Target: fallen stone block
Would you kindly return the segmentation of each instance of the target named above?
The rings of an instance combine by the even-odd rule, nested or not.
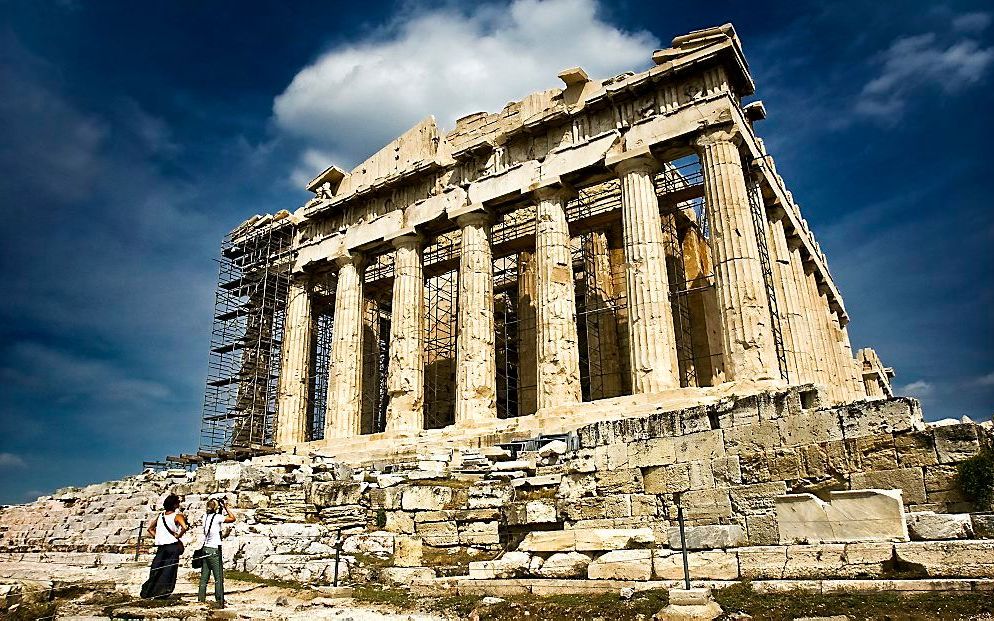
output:
[[[445,508],[447,504],[451,502],[453,497],[453,492],[452,488],[440,486],[412,486],[404,489],[401,504],[401,508],[408,511],[419,510],[440,510]]]
[[[616,550],[603,554],[588,565],[586,576],[590,579],[629,580],[649,580],[652,576],[652,550]]]
[[[548,523],[556,523],[558,518],[556,506],[550,502],[538,500],[514,503],[509,504],[505,511],[506,518],[509,525],[518,525]]]
[[[474,580],[487,579],[507,579],[520,577],[527,574],[530,566],[531,556],[524,552],[511,551],[507,552],[498,559],[490,561],[477,561],[469,563],[469,578]]]
[[[902,499],[905,504],[920,504],[926,502],[926,492],[922,468],[906,468],[853,473],[851,477],[851,489],[902,489]]]
[[[567,452],[568,448],[567,444],[561,440],[554,440],[554,441],[547,443],[538,450],[538,455],[542,457],[557,456],[565,454]]]
[[[535,531],[528,533],[517,549],[524,551],[545,552],[592,551],[619,550],[654,543],[653,529],[649,528],[621,529],[592,528],[590,529],[575,529],[559,531]]]
[[[741,526],[735,525],[707,525],[703,526],[693,526],[685,528],[687,550],[723,549],[745,545],[747,541],[745,533]],[[669,546],[674,549],[682,549],[680,537],[680,529],[676,527],[669,527],[666,532]]]
[[[695,588],[689,589],[675,588],[668,591],[668,605],[657,613],[654,618],[663,621],[709,621],[722,615],[723,611],[719,604],[711,597],[710,590],[705,588]]]
[[[894,545],[894,550],[897,561],[921,572],[930,577],[990,578],[994,575],[994,541],[974,541],[920,542],[900,543]]]
[[[431,568],[427,567],[388,567],[381,570],[381,575],[386,583],[398,585],[408,585],[417,581],[430,580],[436,577],[435,571]]]
[[[691,579],[728,580],[738,580],[740,572],[738,558],[735,552],[715,551],[690,552],[687,556]],[[658,549],[653,551],[652,570],[656,579],[665,580],[678,580],[684,578],[682,551]]]
[[[534,573],[542,578],[578,578],[586,576],[588,567],[592,560],[592,556],[578,552],[561,552],[550,555]]]
[[[854,490],[828,493],[830,500],[826,502],[810,494],[789,495],[777,497],[775,503],[780,543],[820,543],[868,541],[908,541],[908,532],[900,490]]]
[[[935,540],[968,539],[973,536],[973,531],[970,514],[940,514],[930,511],[923,512],[912,512],[907,515],[908,530],[912,540]]]
[[[976,424],[970,423],[966,424],[956,424],[936,427],[932,429],[934,436],[937,455],[939,463],[957,463],[971,457],[978,452],[980,448]]]

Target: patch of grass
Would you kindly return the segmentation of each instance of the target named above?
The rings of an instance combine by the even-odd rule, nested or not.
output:
[[[811,617],[845,615],[852,621],[866,621],[880,619],[889,619],[897,621],[931,621],[935,619],[946,621],[966,620],[994,612],[994,604],[989,596],[978,593],[929,593],[906,595],[891,592],[871,593],[850,593],[824,594],[800,590],[771,593],[757,593],[748,582],[713,591],[714,596],[726,614],[741,612],[751,615],[755,621],[790,621],[799,617]]]
[[[976,454],[960,463],[957,467],[957,482],[968,499],[978,508],[985,510],[990,509],[994,503],[994,449],[986,447]]]
[[[416,602],[416,598],[407,590],[403,589],[385,587],[374,584],[364,584],[353,587],[353,598],[362,602],[395,606],[399,608],[408,608]]]
[[[467,618],[479,605],[484,596],[470,595],[455,595],[440,597],[426,602],[425,608],[431,611],[455,613],[460,618]]]
[[[22,602],[13,606],[0,614],[0,617],[6,621],[33,621],[40,618],[47,617],[51,617],[57,613],[57,606],[56,602]]]
[[[378,568],[391,567],[393,566],[394,562],[393,556],[382,558],[374,555],[356,552],[351,555],[361,566]]]
[[[476,551],[470,548],[435,548],[425,547],[423,551],[423,565],[431,567],[453,566],[457,567],[468,568],[469,563],[474,561],[491,560],[500,555],[502,551]]]
[[[298,590],[306,590],[308,587],[301,582],[268,578],[262,577],[245,571],[233,570],[225,570],[225,581],[229,580],[252,583],[268,586]]]
[[[528,618],[546,621],[577,621],[581,619],[609,619],[613,621],[645,621],[668,604],[668,595],[665,590],[657,589],[636,593],[631,599],[625,600],[615,593],[566,594],[541,597],[534,596],[528,597],[523,596],[509,597],[503,602],[489,606],[478,605],[474,610],[481,621],[508,621]]]

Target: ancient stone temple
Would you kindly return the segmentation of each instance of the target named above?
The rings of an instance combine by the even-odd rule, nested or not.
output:
[[[151,556],[141,534],[168,490],[183,495],[194,519],[202,519],[209,494],[226,493],[241,515],[223,544],[225,565],[266,578],[311,584],[400,584],[420,595],[539,595],[667,588],[672,605],[693,593],[672,591],[690,579],[719,588],[746,579],[771,591],[809,587],[817,592],[994,590],[994,493],[961,478],[960,469],[991,464],[994,426],[966,419],[925,423],[919,402],[891,392],[892,372],[872,349],[851,350],[846,309],[817,243],[753,127],[766,115],[761,103],[741,104],[755,90],[734,29],[724,26],[676,37],[646,71],[593,80],[579,67],[561,72],[562,87],[533,94],[498,111],[465,116],[446,134],[427,118],[348,173],[332,165],[308,185],[316,196],[296,211],[252,217],[229,234],[222,249],[201,450],[124,480],[59,491],[26,505],[0,509],[0,580],[85,574],[136,586],[134,558]]]
[[[849,318],[824,256],[755,127],[766,115],[762,102],[741,103],[756,91],[734,29],[726,25],[675,38],[671,48],[654,52],[650,70],[594,80],[579,66],[561,72],[562,87],[536,92],[497,111],[465,115],[446,133],[429,116],[349,172],[332,165],[307,186],[316,196],[296,211],[254,217],[231,232],[224,247],[204,427],[204,449],[264,446],[288,448],[308,443],[342,452],[414,445],[427,429],[444,429],[430,437],[467,440],[489,434],[562,433],[639,402],[664,409],[750,386],[811,385],[825,405],[890,396],[890,372],[870,348],[854,356],[847,330]]]

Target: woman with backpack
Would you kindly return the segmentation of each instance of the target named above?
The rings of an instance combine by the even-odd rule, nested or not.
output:
[[[200,564],[201,574],[199,587],[198,600],[202,602],[206,601],[206,589],[211,574],[213,574],[215,583],[215,596],[218,607],[224,608],[224,594],[221,537],[221,525],[236,522],[236,517],[222,497],[208,499],[203,526],[204,540],[203,547],[196,552],[196,558],[202,559]]]
[[[180,511],[180,498],[175,494],[170,493],[163,501],[163,511],[151,521],[147,529],[148,535],[154,539],[154,543],[157,547],[156,553],[152,562],[149,577],[141,588],[141,598],[165,599],[175,590],[179,560],[184,548],[181,538],[188,529],[186,517]]]

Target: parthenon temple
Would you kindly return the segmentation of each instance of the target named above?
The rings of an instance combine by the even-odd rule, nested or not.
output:
[[[605,417],[649,409],[668,410],[773,386],[811,386],[805,394],[825,405],[891,397],[891,372],[872,349],[853,351],[847,328],[850,320],[828,263],[755,127],[767,115],[762,102],[742,103],[756,90],[736,32],[727,24],[677,37],[669,48],[653,52],[651,68],[598,80],[577,66],[560,72],[561,86],[536,92],[499,110],[466,115],[447,133],[429,116],[348,172],[332,165],[307,184],[314,197],[297,210],[253,217],[228,234],[223,248],[201,450],[269,447],[357,454],[394,451],[421,443],[559,434]]]

